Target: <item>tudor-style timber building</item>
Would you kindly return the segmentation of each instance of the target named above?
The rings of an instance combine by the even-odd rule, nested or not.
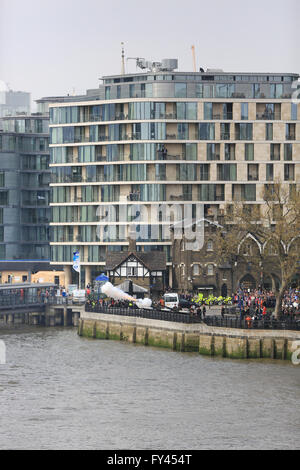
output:
[[[129,279],[134,279],[137,285],[144,288],[147,292],[158,296],[166,289],[166,265],[165,254],[157,251],[145,252],[137,252],[135,246],[131,246],[129,242],[129,252],[111,252],[107,258],[105,268],[110,280],[114,285],[119,286]]]
[[[51,264],[65,265],[66,285],[72,281],[72,255],[75,250],[80,250],[82,273],[82,286],[90,283],[102,271],[114,271],[117,267],[112,261],[116,253],[126,257],[128,253],[128,236],[131,225],[137,226],[136,251],[141,260],[154,250],[166,258],[165,282],[167,287],[190,291],[200,289],[216,293],[231,292],[240,282],[251,287],[259,282],[258,273],[252,273],[248,265],[237,271],[234,265],[219,266],[209,234],[212,229],[211,222],[219,220],[227,204],[236,201],[261,207],[264,203],[261,195],[264,187],[279,178],[287,185],[300,184],[300,142],[299,103],[293,99],[298,73],[226,73],[222,71],[176,72],[177,61],[168,59],[158,63],[138,62],[143,72],[103,77],[99,88],[86,91],[86,95],[53,98],[50,107],[50,138],[52,182],[52,221]],[[149,216],[151,209],[169,207],[175,204],[179,206],[187,205],[191,207],[192,217],[196,218],[197,205],[202,204],[206,221],[204,248],[195,251],[187,249],[183,240],[173,240],[165,234],[165,218],[159,217],[154,225]],[[140,219],[145,208],[149,218]]]

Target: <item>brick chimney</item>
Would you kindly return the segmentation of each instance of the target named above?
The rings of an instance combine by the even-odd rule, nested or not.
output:
[[[128,240],[129,244],[128,251],[131,252],[135,252],[137,251],[136,244],[136,231],[135,226],[129,226],[128,233]]]

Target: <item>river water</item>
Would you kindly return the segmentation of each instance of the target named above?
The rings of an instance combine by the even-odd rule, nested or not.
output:
[[[300,449],[300,367],[286,361],[234,360],[206,357],[193,353],[182,353],[113,341],[87,339],[78,337],[76,329],[28,327],[22,326],[11,328],[0,327],[0,338],[6,344],[6,364],[0,365],[0,449],[151,449]]]

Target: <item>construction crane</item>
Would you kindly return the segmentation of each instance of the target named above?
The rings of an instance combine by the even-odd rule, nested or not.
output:
[[[195,47],[193,44],[191,47],[192,51],[193,61],[193,67],[195,73],[196,71],[196,64],[195,51]]]

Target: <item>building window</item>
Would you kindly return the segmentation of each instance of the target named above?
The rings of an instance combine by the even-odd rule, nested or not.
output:
[[[242,247],[242,254],[246,256],[251,256],[253,253],[253,247],[251,242],[245,242]]]
[[[208,266],[207,264],[207,275],[210,276],[214,275],[214,266],[213,264],[209,264]]]
[[[0,192],[0,205],[7,205],[8,203],[8,191],[4,191]]]
[[[256,185],[254,184],[233,184],[232,187],[232,200],[235,201],[256,201]]]
[[[253,140],[253,124],[251,123],[236,123],[235,126],[235,136],[236,140]]]
[[[198,186],[198,197],[199,201],[224,201],[224,189],[225,185],[223,184],[202,184]]]
[[[284,180],[287,181],[291,181],[295,179],[294,176],[294,164],[285,164],[284,167]]]
[[[207,159],[208,161],[213,160],[220,160],[220,144],[216,144],[215,143],[211,144],[207,144]]]
[[[250,143],[252,144],[245,144],[245,160],[248,161],[253,161],[254,159],[254,144]]]
[[[126,276],[128,277],[132,277],[137,276],[137,267],[127,267],[126,270]]]
[[[201,164],[199,165],[200,169],[200,180],[203,181],[209,181],[210,179],[210,164]]]
[[[4,187],[5,185],[5,173],[4,171],[0,171],[0,187]]]
[[[175,83],[175,97],[181,97],[185,98],[187,95],[187,87],[186,83]]]
[[[221,123],[220,128],[220,139],[223,140],[229,140],[230,138],[230,123]]]
[[[237,169],[236,164],[218,164],[217,167],[217,176],[219,181],[236,181],[237,177]]]
[[[248,120],[248,103],[241,103],[241,120]]]
[[[109,100],[110,98],[111,91],[111,87],[109,86],[107,87],[105,87],[105,99]]]
[[[293,144],[289,143],[288,144],[284,144],[284,160],[286,161],[290,161],[292,160],[293,148]]]
[[[231,160],[235,160],[235,144],[228,144],[226,143],[224,147],[224,152],[225,160],[229,161]],[[252,144],[247,144],[250,145]]]
[[[295,140],[296,133],[296,129],[295,124],[286,124],[286,140]]]
[[[6,245],[0,245],[0,259],[3,260],[6,258]]]
[[[271,144],[270,147],[270,159],[273,161],[279,161],[280,159],[280,144]]]
[[[273,124],[271,123],[266,123],[266,140],[273,140]]]
[[[215,138],[215,124],[213,123],[200,123],[199,126],[199,140],[214,140]]]
[[[204,105],[204,120],[212,120],[213,118],[213,104],[208,102],[205,102]]]
[[[266,164],[266,180],[269,181],[273,181],[274,172],[273,168],[273,164]]]
[[[200,274],[200,268],[199,264],[194,264],[193,267],[193,275],[195,276],[199,276]]]
[[[298,104],[296,103],[291,103],[291,120],[297,120],[297,113],[298,115],[297,110]]]
[[[213,251],[213,244],[212,240],[208,240],[207,245],[207,251]]]
[[[248,181],[258,181],[259,177],[259,165],[257,164],[249,164],[248,167]]]

